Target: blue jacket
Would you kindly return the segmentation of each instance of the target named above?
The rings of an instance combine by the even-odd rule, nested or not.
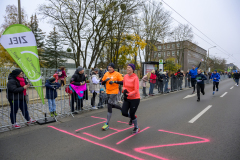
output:
[[[196,77],[197,83],[202,84],[204,84],[204,80],[207,80],[207,77],[201,73],[202,74],[197,74]]]
[[[58,83],[51,83],[47,80],[45,84],[46,88],[46,99],[55,99],[57,97],[57,93],[56,89],[60,88],[62,86]]]
[[[192,68],[189,72],[189,76],[190,74],[191,78],[196,78],[198,68],[201,66],[201,61],[198,66],[199,67],[197,67],[193,70]]]
[[[213,79],[213,82],[219,82],[220,76],[220,74],[218,73],[214,74],[213,72],[210,78],[211,79]],[[216,79],[215,80],[215,78],[216,78]]]

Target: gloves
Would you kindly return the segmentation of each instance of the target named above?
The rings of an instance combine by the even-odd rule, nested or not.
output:
[[[112,78],[108,78],[104,81],[106,82],[110,80]]]
[[[130,93],[125,89],[123,93],[124,95],[124,101],[127,101],[127,97],[128,97],[127,93]]]
[[[110,81],[109,84],[117,83],[117,81]]]

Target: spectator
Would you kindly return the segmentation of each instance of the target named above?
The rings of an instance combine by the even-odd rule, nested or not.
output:
[[[66,68],[62,67],[61,68],[62,75],[59,76],[59,78],[61,82],[61,86],[64,86],[65,84],[65,80],[67,76],[65,70],[65,69]]]
[[[45,84],[46,88],[46,99],[48,99],[48,101],[50,116],[53,117],[54,115],[57,116],[56,109],[56,105],[55,100],[57,96],[57,91],[55,90],[61,87],[60,83],[56,82],[55,83],[55,78],[53,77],[49,79],[48,79]]]
[[[146,75],[142,78],[141,83],[142,88],[143,86],[143,96],[147,97],[145,96],[147,96],[146,91],[146,83],[148,80],[148,76]]]
[[[29,115],[26,99],[27,99],[27,94],[26,89],[30,86],[24,78],[23,79],[23,74],[22,70],[18,69],[15,69],[9,74],[7,86],[7,97],[11,107],[10,117],[13,128],[20,128],[21,126],[16,123],[16,115],[18,111],[19,107],[22,112],[23,115],[27,122],[27,124],[30,124],[36,122],[36,120],[32,120]]]
[[[160,73],[158,68],[157,70],[156,68],[155,73],[157,77],[158,79],[158,77]],[[155,86],[156,89],[160,88],[159,87],[159,81],[157,80]]]
[[[236,71],[233,75],[233,79],[235,80],[237,87],[239,83],[239,79],[240,75],[239,70],[237,73]]]
[[[78,86],[85,85],[86,81],[86,78],[84,74],[84,68],[80,66],[76,69],[76,70],[74,75],[72,77],[70,81],[71,84]],[[77,112],[74,112],[74,102],[78,103],[76,105],[76,110],[81,110],[83,106],[83,99],[87,99],[87,91],[84,91],[84,97],[80,99],[78,97],[77,93],[75,92],[74,91],[72,95],[71,93],[71,111],[75,113]]]
[[[103,79],[103,72],[102,68],[100,68],[99,75],[100,80],[102,77]]]
[[[163,78],[165,88],[164,91],[165,93],[169,93],[168,89],[169,77],[167,72],[163,72],[164,77]]]
[[[151,71],[150,82],[149,94],[150,96],[154,96],[153,93],[154,95],[153,91],[154,87],[155,86],[157,77],[155,73],[155,70],[153,70]]]
[[[163,79],[164,77],[163,72],[159,72],[158,77],[157,75],[158,87],[158,93],[162,93],[163,95]]]
[[[106,104],[107,104],[108,99],[107,95],[104,90],[105,89],[101,88],[100,91],[99,99],[98,108],[103,108],[103,105]]]
[[[59,77],[63,76],[62,75],[62,70],[58,69],[53,76],[55,79],[56,84],[59,80]]]
[[[187,70],[185,77],[187,86],[186,84],[186,88],[187,87],[191,88],[190,84],[191,78],[188,71]]]
[[[92,76],[90,78],[90,91],[93,95],[91,99],[92,110],[93,109],[98,109],[95,105],[95,100],[98,92],[99,94],[100,92],[100,84],[99,86],[100,80],[98,76],[98,70],[96,67],[92,73]]]

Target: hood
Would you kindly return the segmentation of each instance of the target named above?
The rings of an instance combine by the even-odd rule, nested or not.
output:
[[[17,78],[13,76],[11,72],[8,77],[8,80],[15,79]]]

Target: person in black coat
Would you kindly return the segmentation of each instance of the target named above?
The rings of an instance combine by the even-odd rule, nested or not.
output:
[[[103,78],[104,73],[103,72],[102,68],[100,68],[98,75],[99,73],[99,77],[100,79]]]
[[[78,85],[78,86],[83,85],[86,83],[86,78],[84,74],[84,68],[80,66],[76,69],[76,70],[74,75],[72,77],[70,81],[71,84]],[[81,110],[83,106],[83,99],[89,100],[88,99],[88,93],[87,91],[88,90],[84,91],[84,97],[81,99],[79,99],[77,94],[75,93],[77,92],[73,92],[73,94],[71,96],[71,109],[73,113],[74,111],[74,102],[76,102],[77,103],[76,110]]]
[[[48,80],[47,80],[45,84],[46,88],[46,99],[48,99],[48,100],[49,109],[51,117],[55,116],[53,115],[57,116],[56,109],[56,105],[55,100],[57,96],[57,92],[56,90],[61,87],[60,83],[55,82],[55,78],[53,77],[52,77]]]
[[[19,107],[22,112],[22,113],[28,124],[36,122],[36,121],[31,119],[29,115],[28,109],[25,97],[27,96],[27,94],[26,89],[30,86],[27,81],[23,78],[23,74],[22,70],[18,69],[15,69],[9,74],[7,86],[7,97],[10,104],[11,108],[10,116],[11,122],[14,128],[18,128],[22,127],[20,126],[16,123],[16,115],[18,111]]]

